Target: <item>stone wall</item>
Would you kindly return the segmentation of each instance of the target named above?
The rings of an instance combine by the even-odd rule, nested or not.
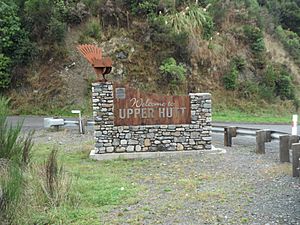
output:
[[[191,104],[191,115],[192,119],[191,124],[175,125],[152,125],[130,126],[114,126],[113,99],[113,87],[112,83],[109,82],[105,83],[95,83],[92,85],[93,107],[93,114],[95,122],[95,127],[94,136],[96,141],[95,148],[95,154],[109,153],[138,152],[173,151],[194,150],[211,150],[211,95],[207,93],[198,93],[190,94]]]

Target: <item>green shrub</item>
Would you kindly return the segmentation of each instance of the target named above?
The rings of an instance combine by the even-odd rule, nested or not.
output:
[[[269,0],[262,3],[267,7],[269,11],[275,18],[282,27],[287,30],[290,30],[300,35],[300,6],[299,1],[293,0],[280,1],[278,0]]]
[[[237,56],[233,58],[233,62],[236,66],[236,67],[239,71],[243,71],[241,70],[245,69],[246,62],[244,58],[240,56]]]
[[[137,0],[126,0],[127,4],[129,4],[131,10],[134,14],[139,15],[146,15],[155,13],[158,5],[159,4],[159,0],[148,0],[144,1],[140,0],[136,1]]]
[[[261,86],[262,86],[261,95],[264,98],[270,99],[270,94],[266,94],[268,92],[272,93],[273,96],[277,96],[284,100],[292,100],[296,101],[295,88],[292,81],[292,77],[283,65],[276,65],[278,66],[269,65],[266,69],[264,76],[262,77]]]
[[[94,18],[90,20],[86,25],[83,31],[83,35],[87,37],[93,38],[97,40],[99,40],[101,37],[101,26],[99,20],[95,18]]]
[[[174,56],[178,60],[184,62],[189,62],[188,51],[188,34],[185,32],[175,32],[169,23],[166,23],[166,20],[164,16],[153,16],[149,18],[149,25],[151,33],[150,39],[152,43],[151,42],[151,46],[155,45],[162,49],[163,46],[164,51],[159,51],[157,55],[157,59],[162,61],[170,55]]]
[[[83,2],[87,7],[92,15],[92,16],[96,16],[99,15],[99,10],[103,5],[105,2],[105,0],[83,0]]]
[[[60,43],[62,43],[64,40],[66,33],[66,23],[62,22],[56,18],[54,17],[52,18],[51,18],[48,25],[48,29],[46,33],[48,37],[47,36],[48,41],[55,43],[55,42]]]
[[[245,81],[238,84],[238,92],[240,93],[241,97],[248,99],[252,98],[257,96],[259,92],[259,87],[257,83],[250,81]]]
[[[299,66],[300,64],[300,37],[295,33],[293,31],[285,30],[280,26],[278,26],[275,31],[278,38],[283,44],[285,48],[291,55],[294,59]]]
[[[275,96],[276,98],[274,91],[275,91],[275,87],[269,86],[265,84],[260,84],[259,87],[259,96],[263,99],[268,101],[269,102],[274,102]]]
[[[286,99],[293,100],[295,99],[295,88],[292,82],[291,76],[286,72],[284,71],[282,71],[278,79],[275,84],[276,90],[275,88],[277,96],[280,96],[281,99],[286,100]]]
[[[254,54],[259,54],[265,51],[265,46],[263,33],[261,29],[255,26],[251,25],[245,25],[244,27],[244,31],[247,41],[251,42],[250,43],[251,50],[252,50]]]
[[[272,65],[268,65],[270,66],[267,66],[266,71],[263,77],[263,83],[267,86],[273,88],[275,87],[275,83],[278,77],[277,71],[276,71]]]
[[[235,64],[232,63],[231,65],[230,72],[228,73],[224,76],[223,77],[223,82],[225,89],[230,90],[235,90],[237,87],[237,80],[239,72]]]
[[[65,4],[63,1],[41,0],[27,0],[24,6],[25,18],[25,25],[30,32],[31,37],[34,41],[39,42],[50,44],[56,43],[61,43],[65,34],[66,30],[66,24],[64,20],[64,17],[67,9]]]
[[[74,24],[79,24],[86,19],[89,15],[88,8],[86,4],[80,1],[81,2],[77,2],[67,1],[65,3],[62,1],[59,3],[63,6],[61,7],[63,12],[61,14],[63,15],[64,21],[71,25]],[[97,6],[97,2],[98,1],[94,0],[90,2],[92,2],[96,5],[92,7],[88,7],[93,11],[91,12],[96,12],[95,16],[99,14],[99,8],[100,6],[101,5]]]
[[[171,91],[175,91],[178,87],[179,85],[183,84],[183,83],[186,79],[185,75],[186,71],[186,70],[183,65],[177,65],[176,60],[173,58],[166,58],[168,59],[164,60],[159,68],[161,73],[163,77],[162,79],[164,84],[169,85]]]
[[[11,62],[10,58],[5,56],[2,54],[0,54],[0,92],[5,89],[8,88],[11,80],[10,70]]]
[[[21,21],[17,14],[18,10],[17,6],[12,2],[6,3],[2,1],[0,3],[0,65],[0,91],[7,88],[10,84],[11,79],[13,75],[12,73],[13,69],[19,66],[23,67],[28,61],[30,61],[33,50],[34,49],[28,38],[28,34],[22,27]],[[18,79],[22,78],[18,73]]]

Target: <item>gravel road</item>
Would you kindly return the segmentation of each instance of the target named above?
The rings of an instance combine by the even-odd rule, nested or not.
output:
[[[149,159],[148,167],[134,168],[128,172],[127,179],[142,186],[143,190],[138,194],[136,203],[129,205],[120,205],[111,210],[100,213],[100,219],[103,224],[233,224],[291,224],[296,225],[300,224],[300,178],[291,178],[291,164],[279,164],[278,147],[278,141],[266,144],[266,155],[255,155],[255,138],[239,137],[234,139],[232,148],[226,147],[226,153],[217,155],[207,154],[189,156],[167,157],[155,159]],[[77,130],[67,130],[60,132],[48,132],[40,129],[35,135],[35,142],[57,143],[64,146],[66,150],[72,150],[76,144],[93,140],[92,131],[85,135],[79,135]],[[223,148],[222,135],[213,135],[213,143],[215,147]]]

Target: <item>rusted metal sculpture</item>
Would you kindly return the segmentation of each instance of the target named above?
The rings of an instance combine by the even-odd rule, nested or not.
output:
[[[102,49],[94,45],[84,44],[86,45],[79,45],[77,48],[88,61],[93,67],[97,75],[97,80],[95,81],[101,82],[105,82],[107,81],[105,77],[105,75],[110,73],[112,68],[112,62],[111,58],[107,57],[102,58]],[[99,76],[102,75],[102,77]]]

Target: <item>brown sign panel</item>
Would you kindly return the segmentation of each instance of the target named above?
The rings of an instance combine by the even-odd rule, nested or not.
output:
[[[167,124],[191,124],[190,96],[165,96],[154,94],[147,94],[135,89],[124,86],[118,85],[114,85],[114,123],[116,126],[123,125],[144,125]]]

